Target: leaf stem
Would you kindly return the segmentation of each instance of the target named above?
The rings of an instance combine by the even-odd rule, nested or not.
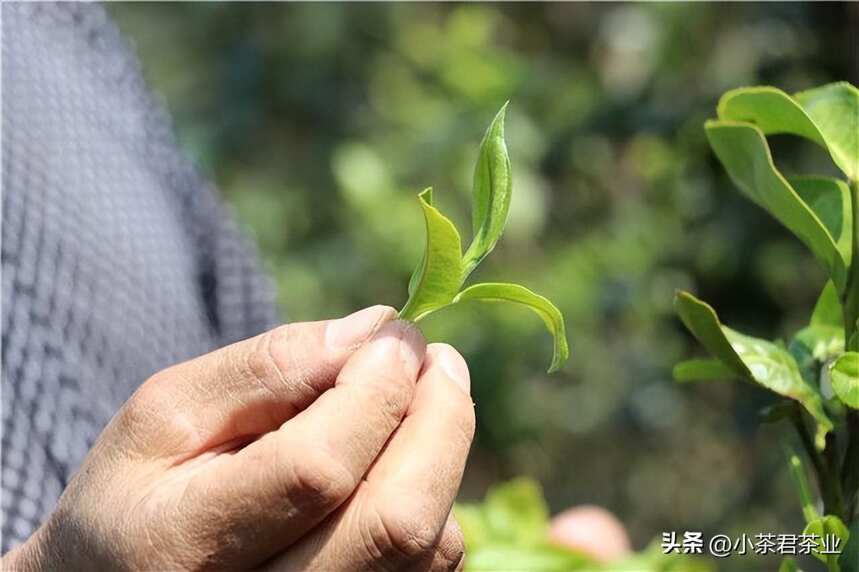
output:
[[[798,455],[788,448],[788,455],[789,467],[797,488],[804,517],[807,523],[809,523],[819,518],[811,492],[805,468]]]
[[[796,429],[803,447],[813,466],[824,505],[824,513],[837,515],[840,517],[844,517],[844,500],[838,473],[837,466],[833,466],[834,456],[837,445],[831,432],[827,437],[826,448],[822,456],[814,446],[814,441],[806,426],[798,405],[794,414],[791,419]]]
[[[814,444],[814,442],[807,428],[804,423],[798,403],[794,409],[793,415],[791,415],[791,419],[798,434],[802,446],[810,460],[817,476],[822,490],[822,475],[825,471],[821,458]]]
[[[826,469],[824,477],[828,491],[829,502],[825,502],[825,513],[837,516],[843,520],[847,518],[845,507],[844,492],[842,488],[842,482],[840,478],[840,466],[838,456],[838,445],[835,432],[830,432],[826,437],[826,446],[823,452],[823,465]]]

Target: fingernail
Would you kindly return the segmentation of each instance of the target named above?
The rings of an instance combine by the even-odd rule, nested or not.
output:
[[[454,381],[466,394],[470,394],[470,375],[467,364],[460,354],[451,347],[444,344],[439,344],[433,358],[438,360],[439,364],[446,375]]]
[[[361,310],[343,318],[330,322],[326,328],[325,339],[326,344],[329,348],[338,350],[355,348],[365,341],[379,329],[380,324],[392,318],[396,314],[392,307],[378,305]]]

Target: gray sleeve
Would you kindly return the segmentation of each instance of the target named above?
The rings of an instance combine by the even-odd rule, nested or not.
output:
[[[91,4],[38,4],[3,2],[2,9],[2,369],[2,542],[4,551],[27,538],[52,509],[67,482],[108,420],[135,388],[157,370],[269,328],[277,322],[272,286],[260,270],[257,257],[213,191],[179,152],[166,114],[147,90],[135,57],[102,7]]]

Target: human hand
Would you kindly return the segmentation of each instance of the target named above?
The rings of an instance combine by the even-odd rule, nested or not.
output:
[[[395,310],[377,305],[340,320],[287,325],[157,373],[137,390],[104,430],[47,521],[29,540],[3,558],[4,569],[130,570],[265,568],[270,570],[451,569],[462,565],[462,536],[450,515],[475,427],[466,363],[450,345],[426,344],[417,328],[395,320]]]
[[[583,505],[568,509],[552,519],[549,535],[552,542],[580,551],[603,563],[609,563],[625,556],[631,552],[629,537],[623,524],[610,512],[600,507],[591,505]]]

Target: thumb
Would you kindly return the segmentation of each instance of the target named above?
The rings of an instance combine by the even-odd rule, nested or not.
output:
[[[144,457],[170,456],[177,462],[207,450],[239,441],[246,441],[275,429],[309,405],[323,392],[333,386],[337,374],[350,356],[385,323],[396,317],[396,310],[386,306],[373,306],[336,320],[288,324],[161,371],[146,381],[128,401],[113,420],[105,433],[109,432],[131,450]]]

